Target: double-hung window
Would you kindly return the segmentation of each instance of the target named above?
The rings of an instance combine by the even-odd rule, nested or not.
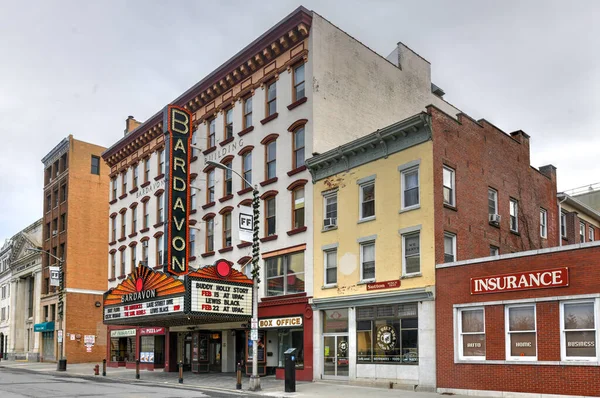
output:
[[[365,220],[370,219],[375,217],[375,183],[374,178],[366,177],[368,181],[364,182],[359,182],[360,195],[360,199],[359,220]]]
[[[490,248],[490,256],[498,256],[499,254],[499,248],[496,246],[491,245]]]
[[[594,227],[590,225],[589,227],[589,231],[588,240],[589,241],[591,242],[595,240],[595,234]]]
[[[126,250],[122,249],[124,250],[121,250],[121,258],[120,271],[120,275],[123,276],[125,275],[126,254]]]
[[[111,196],[112,200],[116,200],[117,198],[117,177],[113,177],[111,181],[112,187],[112,194]]]
[[[226,168],[224,171],[224,194],[225,196],[230,195],[232,195],[233,191],[232,184],[232,163],[230,162],[228,162],[223,164]]]
[[[300,65],[295,67],[293,73],[294,71],[294,96],[293,101],[297,101],[305,97],[305,64]]]
[[[273,81],[267,85],[266,109],[266,117],[272,116],[272,115],[276,113],[277,92],[276,91],[276,81]]]
[[[275,196],[265,199],[265,237],[271,236],[276,234],[276,200]]]
[[[597,344],[597,310],[596,301],[566,301],[561,304],[561,354],[562,360],[597,361],[597,352],[596,348]]]
[[[565,212],[561,212],[560,221],[561,219],[561,226],[560,224],[561,231],[561,235],[564,239],[565,238],[567,237],[566,214]]]
[[[323,194],[324,198],[324,228],[331,228],[337,226],[337,191],[332,192]]]
[[[402,234],[403,269],[403,275],[412,275],[421,273],[420,262],[420,231],[415,233]]]
[[[276,177],[276,141],[274,140],[266,144],[265,151],[266,149],[265,158],[266,165],[265,169],[266,175],[266,181]]]
[[[232,138],[233,138],[233,108],[230,108],[225,111],[224,128],[224,139],[226,140]]]
[[[208,127],[207,144],[207,148],[211,148],[215,146],[216,144],[216,137],[215,139],[216,131],[216,118],[212,118],[209,122]]]
[[[126,214],[124,211],[121,215],[121,238],[125,238],[126,232]]]
[[[537,344],[536,321],[536,309],[535,305],[516,305],[514,306],[507,306],[505,315],[506,325],[506,358],[510,360],[537,360]]]
[[[540,212],[540,236],[543,238],[547,238],[547,211],[541,207]]]
[[[127,193],[127,185],[128,175],[128,171],[124,171],[122,175],[122,195],[128,194]]]
[[[455,199],[455,172],[451,167],[443,166],[443,196],[444,204],[452,206],[456,206]]]
[[[157,198],[157,223],[160,223],[164,222],[164,203],[163,199],[164,193],[161,193]]]
[[[368,281],[375,280],[375,241],[360,243],[361,277],[361,281]]]
[[[97,175],[101,174],[100,173],[100,158],[97,156],[92,155],[91,158],[91,173]]]
[[[305,268],[304,259],[304,251],[288,254],[265,259],[267,296],[274,296],[298,293],[305,292],[305,287],[304,274]]]
[[[514,232],[518,232],[518,201],[515,199],[510,198],[510,230]]]
[[[148,258],[149,240],[148,241],[147,239],[142,242],[142,261],[144,261],[147,266]]]
[[[143,228],[145,229],[149,228],[149,217],[148,202],[144,202],[143,205]]]
[[[189,231],[189,249],[190,257],[195,257],[195,249],[196,233],[196,229],[192,228],[190,228]]]
[[[130,266],[131,272],[133,272],[136,266],[137,259],[136,252],[136,248],[137,247],[134,246],[130,247],[131,256],[130,257]]]
[[[401,198],[401,205],[402,209],[408,209],[419,206],[420,202],[419,193],[419,167],[414,167],[402,171],[401,176],[402,193]]]
[[[116,216],[112,217],[111,218],[111,241],[116,241],[117,237],[116,239],[117,221]],[[48,235],[50,232],[49,223],[48,225],[47,223],[47,228]]]
[[[137,164],[133,166],[133,171],[132,176],[133,174],[132,187],[133,189],[137,188],[138,184],[138,164]]]
[[[156,265],[159,266],[163,265],[163,259],[164,261],[163,255],[164,245],[163,240],[163,236],[161,235],[156,238]]]
[[[147,157],[144,161],[144,183],[148,182],[150,177],[149,178],[150,172],[150,162],[148,158]]]
[[[206,220],[206,233],[205,252],[209,253],[214,251],[214,218],[209,218],[211,219]]]
[[[327,287],[327,285],[333,285],[337,283],[337,249],[324,250],[325,270],[325,276],[324,274],[325,279],[324,283]]]
[[[243,128],[245,129],[250,127],[253,125],[252,118],[252,114],[253,110],[252,107],[252,103],[253,97],[249,96],[251,97],[247,97],[244,101],[243,118]]]
[[[302,126],[293,131],[293,168],[296,169],[301,167],[305,165],[305,130],[304,126]]]
[[[133,207],[131,211],[132,211],[132,225],[131,232],[132,234],[137,232],[137,207]]]
[[[232,212],[228,212],[223,214],[223,247],[231,247],[232,245]]]
[[[579,230],[580,242],[580,243],[584,243],[585,241],[585,224],[582,222],[580,222]]]
[[[292,221],[293,229],[301,228],[305,226],[305,190],[303,186],[292,191],[292,198],[293,206],[292,213],[293,219]]]
[[[206,202],[207,204],[212,203],[215,201],[215,170],[213,169],[207,172],[207,193]]]
[[[114,252],[113,251],[110,255],[110,278],[112,279],[116,278],[116,253]]]
[[[491,188],[488,188],[488,215],[492,216],[493,215],[498,215],[498,195],[497,191]],[[490,221],[492,221],[492,218],[489,218]]]
[[[158,161],[159,163],[158,172],[159,170],[159,175],[164,175],[165,171],[165,151],[164,149],[159,151]]]
[[[458,343],[459,358],[463,360],[485,360],[486,356],[485,316],[483,308],[471,308],[467,309],[462,309],[458,311],[458,322],[459,344]]]
[[[451,233],[446,232],[444,235],[444,263],[452,262],[456,261],[456,235]]]
[[[251,187],[252,179],[252,152],[250,151],[242,155],[242,164],[243,186],[244,189]]]
[[[191,210],[193,210],[197,208],[197,203],[196,199],[197,189],[194,189],[196,179],[195,181],[195,179],[191,181],[190,193],[191,205]]]

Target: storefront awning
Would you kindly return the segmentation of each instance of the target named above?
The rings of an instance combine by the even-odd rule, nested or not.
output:
[[[55,324],[52,320],[51,322],[46,322],[35,324],[34,325],[34,332],[39,332],[54,331],[55,329]]]
[[[346,296],[337,296],[329,298],[316,298],[312,300],[313,309],[320,310],[335,309],[345,307],[352,307],[370,305],[380,305],[404,303],[409,302],[434,300],[434,291],[432,287],[426,287],[424,288],[417,288],[381,293],[371,293]]]

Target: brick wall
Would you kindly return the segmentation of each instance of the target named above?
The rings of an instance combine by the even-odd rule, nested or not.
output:
[[[503,300],[528,299],[542,297],[571,296],[598,293],[598,281],[600,277],[600,245],[596,244],[590,247],[472,264],[446,268],[438,268],[436,272],[437,382],[438,388],[505,391],[548,394],[587,395],[600,395],[600,366],[555,365],[547,364],[532,365],[455,363],[454,342],[453,304],[496,302]],[[569,266],[569,287],[477,295],[470,295],[470,278],[476,277],[553,268]],[[561,361],[560,346],[559,300],[536,302],[538,361]],[[505,339],[504,304],[485,305],[486,360],[505,360]]]
[[[98,302],[102,303],[103,298],[102,295],[98,295],[71,293],[65,294],[65,308],[66,312],[65,323],[65,347],[66,357],[69,363],[75,363],[96,362],[101,361],[106,357],[107,347],[107,330],[105,325],[103,324],[102,307],[96,307],[94,303]],[[94,335],[96,340],[95,344],[92,348],[92,352],[88,353],[84,344],[84,335]],[[71,340],[70,337],[66,337],[66,333],[73,334],[81,336],[79,340]]]
[[[434,158],[434,190],[436,233],[436,263],[442,263],[444,259],[443,240],[445,231],[457,234],[457,260],[489,256],[491,245],[499,247],[501,254],[554,246],[558,245],[558,226],[556,194],[556,169],[552,166],[545,166],[538,171],[530,166],[529,137],[521,131],[507,134],[485,120],[476,121],[463,114],[458,114],[458,121],[430,105],[428,112],[432,118]],[[455,170],[456,208],[445,207],[443,201],[443,168],[445,164]],[[501,216],[500,226],[491,225],[488,221],[488,186],[498,191],[498,212]],[[519,200],[518,234],[510,232],[509,199],[513,198]],[[547,239],[540,238],[540,208],[547,210]]]

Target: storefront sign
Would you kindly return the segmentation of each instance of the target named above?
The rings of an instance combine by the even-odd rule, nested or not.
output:
[[[568,267],[563,268],[515,273],[473,278],[470,279],[470,284],[471,294],[478,294],[493,293],[534,289],[564,287],[569,285]]]
[[[60,267],[49,266],[50,278],[50,286],[60,286]]]
[[[234,315],[251,316],[252,312],[252,290],[251,286],[238,286],[207,280],[197,280],[192,282],[191,287],[191,312],[230,314]]]
[[[275,318],[267,319],[259,319],[259,328],[282,328],[297,327],[301,327],[303,323],[303,319],[302,316],[294,316],[292,317]]]
[[[111,338],[127,337],[131,337],[136,336],[136,329],[124,329],[120,330],[111,330],[110,335]]]
[[[254,228],[253,223],[253,211],[252,207],[248,206],[239,206],[239,217],[238,221],[239,223],[238,228],[240,241],[252,242],[253,237],[253,232]]]
[[[55,326],[54,322],[43,322],[45,323],[34,324],[34,332],[42,332],[53,331],[55,330]]]
[[[179,313],[183,313],[184,307],[184,300],[182,296],[175,297],[149,301],[133,304],[118,306],[108,307],[104,309],[104,320],[107,321],[113,320],[134,318],[147,316]]]
[[[387,289],[396,288],[400,287],[401,283],[400,280],[389,280],[391,281],[377,282],[367,284],[367,291]]]
[[[165,334],[165,328],[163,327],[154,327],[152,328],[140,328],[139,333],[140,331],[140,335],[160,335]]]
[[[172,105],[168,105],[164,111],[164,126],[166,153],[168,157],[166,171],[166,182],[167,187],[166,194],[167,216],[165,226],[165,250],[166,254],[165,271],[175,275],[183,275],[188,273],[189,248],[187,244],[189,240],[189,213],[191,201],[190,192],[190,169],[191,149],[192,115],[187,109]]]

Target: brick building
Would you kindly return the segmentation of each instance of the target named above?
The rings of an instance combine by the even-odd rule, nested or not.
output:
[[[455,118],[432,105],[427,110],[311,158],[306,162],[313,177],[314,226],[319,229],[314,236],[314,316],[314,358],[315,378],[344,378],[393,382],[429,391],[435,387],[435,288],[435,264],[549,247],[558,245],[556,189],[556,169],[550,165],[535,169],[530,164],[529,136],[521,131],[508,134],[484,120],[476,121],[461,113]]]
[[[600,358],[598,333],[600,312],[600,295],[597,290],[600,277],[600,242],[591,242],[545,249],[436,265],[436,316],[437,382],[438,392],[501,397],[519,393],[518,397],[570,396],[600,396]]]
[[[562,192],[557,195],[561,217],[560,220],[560,240],[559,245],[564,245],[594,241],[600,239],[600,212],[579,199],[580,197],[572,196]]]
[[[53,361],[60,357],[58,349],[58,330],[64,330],[63,357],[72,363],[99,361],[105,357],[106,338],[105,327],[102,322],[102,296],[106,287],[106,221],[108,214],[106,203],[108,188],[108,169],[99,157],[105,148],[78,140],[69,135],[42,159],[44,166],[44,197],[42,247],[45,252],[42,256],[43,279],[41,297],[41,307],[46,321],[56,320],[51,330],[41,330],[43,342],[42,360]],[[60,290],[50,284],[49,266],[60,266],[56,257],[63,259],[63,319],[61,327],[59,303]],[[90,353],[84,344],[85,336],[94,336],[95,341]]]

